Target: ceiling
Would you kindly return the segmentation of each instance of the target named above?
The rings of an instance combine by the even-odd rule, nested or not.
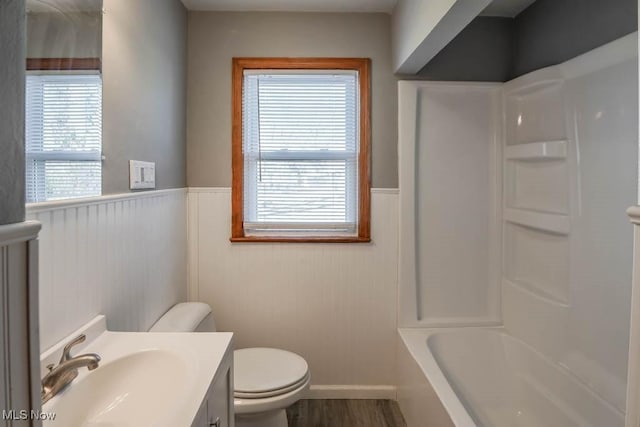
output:
[[[534,0],[494,0],[481,14],[481,16],[491,16],[508,17],[512,18],[516,16],[536,1]]]
[[[391,13],[398,0],[181,0],[188,10],[217,11],[279,11],[312,12],[380,12]]]

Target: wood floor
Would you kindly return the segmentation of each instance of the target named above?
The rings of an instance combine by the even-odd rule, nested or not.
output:
[[[315,400],[301,400],[287,409],[287,416],[290,427],[405,427],[406,425],[396,401],[387,400]]]

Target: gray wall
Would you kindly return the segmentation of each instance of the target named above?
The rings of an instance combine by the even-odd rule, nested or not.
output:
[[[374,187],[397,187],[397,98],[396,79],[392,73],[390,43],[390,16],[385,14],[272,13],[188,12],[188,64],[187,139],[188,185],[196,187],[231,186],[231,73],[232,57],[250,56],[267,57],[286,56],[317,57],[370,57],[372,62],[372,183]]]
[[[106,157],[103,166],[103,194],[129,192],[129,160],[156,161],[156,189],[184,187],[186,184],[185,112],[186,94],[186,35],[187,13],[180,0],[104,0],[105,14],[103,18],[103,150]]]
[[[637,0],[539,0],[516,17],[514,37],[515,49],[512,78],[543,67],[560,63],[628,34],[637,30]]]
[[[25,182],[24,135],[25,31],[24,20],[25,8],[23,0],[1,0],[0,5],[0,50],[2,57],[0,64],[0,134],[0,225],[24,221],[25,211]]]
[[[544,67],[561,63],[637,30],[637,0],[538,0],[514,19],[508,18],[480,17],[475,19],[415,76],[406,76],[411,79],[458,81],[492,81],[503,82]]]
[[[98,12],[65,12],[63,13],[27,13],[27,58],[101,58],[102,14]]]
[[[513,43],[513,19],[509,18],[485,17],[477,17],[418,73],[419,78],[425,80],[470,81],[479,81],[502,82],[508,80],[511,74]]]

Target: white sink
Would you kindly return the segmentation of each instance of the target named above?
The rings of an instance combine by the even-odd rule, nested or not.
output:
[[[157,425],[162,415],[158,409],[168,407],[184,399],[185,390],[187,383],[187,364],[177,355],[168,351],[155,349],[133,353],[103,364],[93,372],[74,382],[67,390],[63,399],[59,399],[50,409],[57,414],[56,424],[68,426],[125,426]]]
[[[106,331],[106,323],[103,315],[98,317],[41,355],[41,369],[44,374],[46,364],[58,362],[64,344],[83,332],[87,337],[86,342],[73,347],[72,356],[88,353],[97,353],[101,358],[99,367],[91,372],[82,367],[74,381],[45,404],[41,410],[48,413],[55,413],[55,420],[43,422],[45,427],[136,427],[153,426],[164,427],[189,426],[198,411],[225,353],[231,351],[232,333],[140,333]]]

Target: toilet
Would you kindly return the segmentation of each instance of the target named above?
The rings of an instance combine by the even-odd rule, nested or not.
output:
[[[234,351],[234,406],[236,427],[287,427],[286,408],[299,400],[309,387],[310,375],[307,362],[301,356],[285,350],[270,348],[247,348]],[[176,304],[153,325],[149,332],[216,332],[215,324],[210,307],[205,303],[191,302]]]

